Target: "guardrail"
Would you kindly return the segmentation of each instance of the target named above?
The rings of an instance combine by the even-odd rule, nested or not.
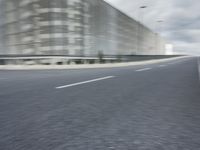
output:
[[[59,65],[72,64],[85,64],[104,63],[123,62],[137,61],[150,60],[155,59],[159,59],[175,57],[180,56],[178,55],[119,55],[117,56],[113,55],[93,56],[78,56],[60,55],[0,55],[0,65],[14,64],[19,65],[23,64],[28,65],[40,64],[47,65],[55,64]]]
[[[105,57],[101,58],[97,57],[93,57],[73,56],[62,56],[56,55],[52,56],[48,55],[1,55],[0,58],[0,65],[13,64],[25,64],[29,65],[40,64],[48,65],[55,64],[61,65],[64,64],[79,64],[88,63],[88,64],[99,63],[114,62],[118,59],[117,58],[111,57]]]

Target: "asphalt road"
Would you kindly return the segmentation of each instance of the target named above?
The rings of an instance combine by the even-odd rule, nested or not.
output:
[[[200,91],[197,62],[197,58],[185,58],[181,59],[157,64],[107,69],[58,70],[34,71],[0,71],[0,150],[200,150]]]

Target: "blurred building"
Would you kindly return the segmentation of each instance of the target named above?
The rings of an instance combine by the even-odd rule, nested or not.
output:
[[[0,54],[40,55],[63,55],[86,56],[94,56],[101,52],[105,55],[122,55],[143,54],[147,55],[150,54],[154,55],[165,54],[165,42],[161,37],[150,30],[130,17],[111,6],[102,0],[1,0],[0,17],[1,24],[0,33],[1,44]]]
[[[166,44],[165,48],[166,52],[166,55],[173,55],[174,53],[174,49],[173,51],[174,48],[172,44]]]

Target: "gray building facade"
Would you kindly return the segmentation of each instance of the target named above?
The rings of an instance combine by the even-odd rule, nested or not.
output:
[[[165,41],[158,35],[154,33],[149,29],[105,2],[101,0],[2,0],[0,5],[1,37],[1,45],[0,54],[41,55],[60,55],[83,56],[94,56],[101,52],[105,55],[131,55],[135,54],[146,55],[160,55],[165,54]]]

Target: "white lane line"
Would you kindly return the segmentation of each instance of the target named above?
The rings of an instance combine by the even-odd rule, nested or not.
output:
[[[153,68],[146,68],[142,69],[136,70],[136,72],[147,71],[147,70],[151,70]]]
[[[75,86],[84,84],[94,82],[108,79],[116,77],[114,76],[107,76],[105,77],[99,78],[86,81],[75,83],[67,85],[59,86],[55,88],[57,89],[61,89]]]
[[[159,67],[166,67],[168,65],[159,65]]]

